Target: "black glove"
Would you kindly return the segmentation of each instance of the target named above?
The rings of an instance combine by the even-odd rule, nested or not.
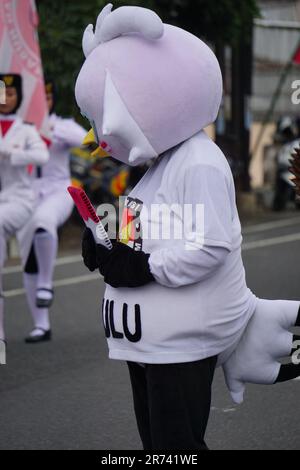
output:
[[[86,228],[83,234],[82,241],[82,255],[85,266],[92,272],[99,268],[97,260],[97,247],[91,230]]]
[[[105,282],[115,288],[122,287],[140,287],[154,281],[154,277],[152,276],[148,262],[150,255],[140,251],[135,251],[123,243],[117,242],[113,245],[113,249],[109,250],[101,245],[95,243],[93,235],[90,229],[86,229],[83,235],[82,246],[82,254],[85,264],[91,272],[98,268],[103,277]]]

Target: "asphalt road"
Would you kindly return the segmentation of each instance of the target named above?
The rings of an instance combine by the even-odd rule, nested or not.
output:
[[[30,346],[23,343],[23,337],[30,331],[31,323],[22,288],[22,278],[18,267],[6,268],[4,280],[6,295],[6,328],[8,340],[7,366],[0,366],[0,449],[60,449],[135,450],[141,448],[133,413],[130,386],[125,363],[117,361],[110,361],[107,357],[107,348],[102,328],[100,309],[103,287],[102,281],[85,270],[77,256],[61,257],[55,273],[56,300],[51,312],[54,338],[51,343]],[[234,406],[224,384],[222,373],[218,370],[214,384],[213,402],[206,443],[213,449],[300,449],[300,408],[299,404],[300,380],[270,387],[248,386],[245,402],[240,406]],[[299,271],[300,267],[300,217],[294,214],[292,219],[285,217],[274,222],[247,227],[244,234],[243,256],[246,268],[248,285],[259,297],[268,298],[300,299]]]

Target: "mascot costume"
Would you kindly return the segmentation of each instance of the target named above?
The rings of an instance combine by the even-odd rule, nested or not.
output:
[[[235,402],[242,403],[245,383],[270,384],[299,376],[300,367],[291,362],[283,366],[278,361],[284,356],[291,356],[293,341],[292,327],[299,324],[299,301],[258,299],[247,287],[241,253],[241,228],[235,200],[235,190],[231,170],[223,153],[205,133],[204,128],[216,120],[222,96],[222,78],[218,62],[211,49],[195,36],[180,28],[164,24],[154,12],[140,7],[122,7],[113,11],[109,3],[100,14],[95,27],[88,25],[83,38],[83,48],[86,59],[76,83],[76,99],[82,113],[90,120],[97,143],[114,158],[134,166],[153,159],[153,165],[129,195],[126,201],[120,234],[111,251],[95,243],[90,230],[85,230],[82,246],[84,262],[91,271],[99,269],[105,280],[106,288],[103,304],[103,320],[110,358],[127,361],[131,380],[138,429],[145,449],[205,449],[204,435],[209,415],[212,383],[215,367],[223,366],[227,385]],[[170,235],[164,237],[166,213],[170,221]],[[183,237],[175,236],[180,225],[183,229]],[[193,207],[187,214],[177,208]],[[198,223],[201,218],[201,206],[203,210],[203,224]]]

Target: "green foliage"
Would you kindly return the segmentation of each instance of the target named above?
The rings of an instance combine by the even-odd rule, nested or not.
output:
[[[258,15],[258,8],[255,0],[174,0],[170,2],[169,0],[160,0],[156,2],[163,17],[166,17],[171,23],[184,28],[199,36],[204,38],[209,41],[214,42],[218,41],[233,44],[237,42],[241,34],[248,35],[249,29],[253,21],[253,17]]]
[[[52,0],[38,0],[37,3],[40,19],[39,34],[43,63],[45,75],[53,79],[57,85],[58,93],[58,99],[57,112],[61,114],[70,114],[77,115],[78,112],[74,98],[74,89],[75,81],[84,59],[81,44],[83,32],[87,24],[94,22],[99,12],[107,2],[103,0],[70,1]]]
[[[104,0],[63,1],[59,0],[36,0],[40,17],[40,24],[39,33],[45,74],[55,80],[59,91],[58,112],[62,114],[71,114],[79,116],[74,97],[74,87],[75,81],[84,59],[81,47],[82,34],[88,23],[95,23],[98,13],[108,1]],[[212,42],[222,42],[232,44],[237,43],[241,35],[247,36],[253,17],[259,14],[255,0],[120,0],[113,2],[115,8],[122,5],[139,5],[154,9],[162,18],[166,22],[180,26]]]

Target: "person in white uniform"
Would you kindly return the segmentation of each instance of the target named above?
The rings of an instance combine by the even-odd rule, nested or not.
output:
[[[37,208],[26,224],[18,234],[21,250],[21,254],[24,267],[24,284],[26,291],[28,303],[34,324],[34,328],[25,340],[28,343],[35,343],[52,339],[49,316],[49,309],[53,301],[53,274],[58,246],[58,228],[63,225],[70,216],[73,208],[73,203],[67,191],[67,187],[71,184],[70,167],[70,149],[81,145],[86,133],[87,132],[72,119],[65,119],[58,116],[54,112],[56,97],[55,83],[49,79],[46,83],[46,93],[50,115],[49,119],[50,131],[49,138],[51,142],[48,143],[50,156],[48,163],[43,167],[38,169],[37,177],[34,183],[34,188],[38,202]]]
[[[24,122],[16,113],[22,102],[22,79],[20,75],[14,74],[0,74],[0,80],[6,84],[6,104],[0,104],[0,226],[0,341],[5,340],[4,325],[4,307],[2,277],[2,273],[7,253],[7,240],[17,232],[27,221],[33,213],[35,204],[35,194],[32,188],[33,178],[33,165],[45,165],[49,157],[46,145],[40,137],[35,126]]]
[[[81,110],[91,123],[99,145],[108,147],[113,157],[133,165],[154,159],[153,165],[127,198],[119,239],[113,241],[113,248],[109,250],[95,241],[90,230],[84,232],[82,251],[84,262],[91,271],[99,269],[106,285],[102,308],[103,323],[109,349],[109,358],[128,362],[137,422],[144,448],[150,450],[206,450],[204,437],[210,410],[211,386],[216,365],[222,365],[231,395],[237,403],[242,401],[245,383],[272,384],[300,375],[300,365],[293,361],[292,349],[293,341],[292,326],[300,326],[299,301],[258,299],[247,286],[241,251],[242,238],[232,173],[224,154],[206,134],[204,128],[216,120],[222,97],[222,76],[216,57],[207,45],[186,31],[163,23],[155,13],[144,8],[122,7],[113,11],[110,3],[100,12],[94,32],[92,25],[87,26],[83,39],[83,48],[86,58],[76,83],[76,99]],[[289,364],[281,365],[279,358],[289,357]]]

